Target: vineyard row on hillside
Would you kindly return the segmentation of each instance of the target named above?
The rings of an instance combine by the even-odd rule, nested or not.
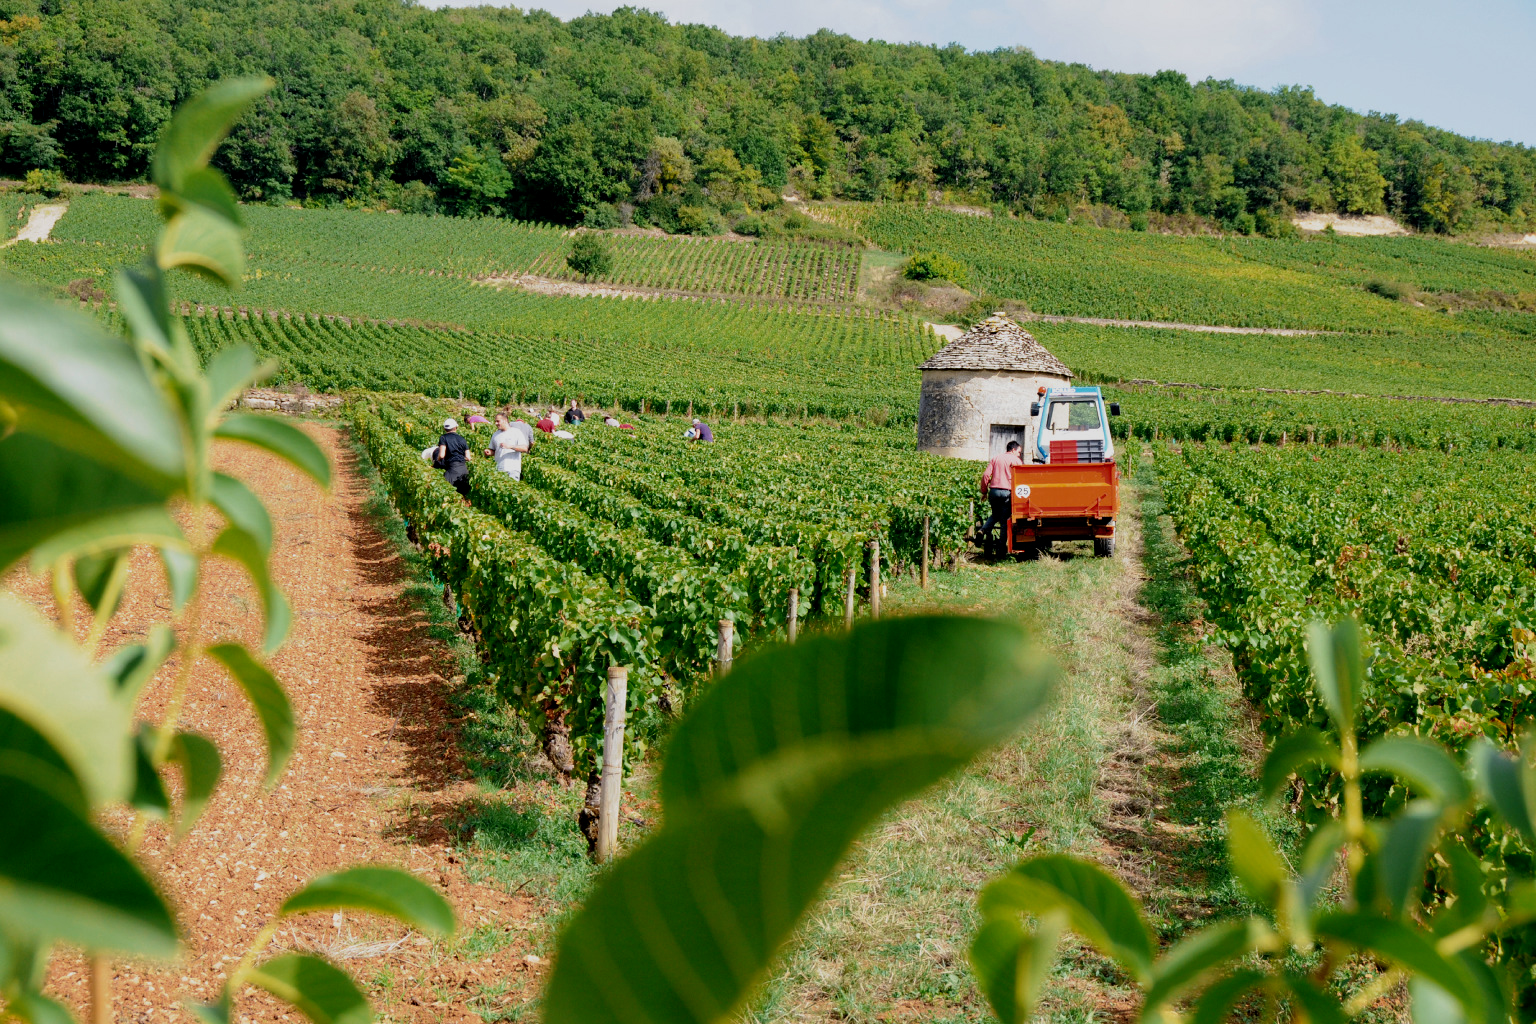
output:
[[[1004,218],[981,218],[903,204],[835,208],[881,247],[909,253],[939,251],[967,266],[973,289],[1026,302],[1037,311],[1052,314],[1248,326],[1361,331],[1433,331],[1446,319],[1431,310],[1385,299],[1363,287],[1371,281],[1387,281],[1434,293],[1499,291],[1511,295],[1536,295],[1536,261],[1529,253],[1453,244],[1433,239],[1370,238],[1346,239],[1185,238]]]
[[[574,232],[550,226],[502,220],[371,214],[344,210],[293,210],[254,206],[243,211],[251,229],[249,249],[250,266],[278,273],[293,265],[355,269],[390,275],[422,275],[469,280],[531,273],[561,278],[576,277],[566,264]],[[857,250],[806,243],[615,235],[605,237],[615,260],[612,272],[591,279],[598,282],[661,289],[806,302],[847,302],[856,290],[861,258]],[[138,249],[152,233],[156,217],[152,202],[95,193],[77,198],[52,235],[57,242]]]
[[[935,558],[953,557],[965,542],[976,466],[919,455],[889,442],[841,438],[838,430],[736,426],[715,445],[691,446],[681,439],[682,421],[661,419],[627,432],[589,421],[568,441],[540,436],[518,482],[481,463],[472,472],[468,506],[419,453],[435,443],[448,404],[375,398],[354,400],[349,416],[399,510],[434,560],[434,569],[455,589],[506,695],[524,708],[537,728],[569,729],[577,767],[589,766],[601,725],[600,688],[608,663],[631,665],[631,706],[642,727],[662,702],[688,696],[712,671],[719,620],[734,619],[742,641],[753,645],[784,634],[792,589],[799,593],[804,626],[841,616],[848,580],[867,593],[868,543],[879,540],[886,572],[910,570],[920,556],[923,520],[928,519]],[[484,428],[465,428],[474,451],[489,442]]]
[[[1208,618],[1216,625],[1266,730],[1277,736],[1301,724],[1325,725],[1326,717],[1310,678],[1305,650],[1305,629],[1312,620],[1358,616],[1376,649],[1360,720],[1367,735],[1399,730],[1425,734],[1463,750],[1477,734],[1509,743],[1536,712],[1530,675],[1536,662],[1536,456],[1506,452],[1463,453],[1450,460],[1437,453],[1349,447],[1322,450],[1186,444],[1178,451],[1155,445],[1156,465],[1177,529],[1195,561],[1195,576],[1210,606]]]

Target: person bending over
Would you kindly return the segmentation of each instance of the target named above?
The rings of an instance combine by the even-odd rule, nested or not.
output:
[[[1004,542],[1001,537],[994,547],[992,532],[994,525],[1002,531],[1011,516],[1012,488],[1012,468],[1024,466],[1020,442],[1011,440],[1006,447],[1005,453],[990,460],[981,481],[981,488],[986,495],[990,506],[990,515],[981,529],[982,546],[988,555],[996,555]]]
[[[445,479],[467,500],[469,495],[469,484],[467,463],[471,457],[468,444],[464,437],[457,433],[458,423],[451,417],[443,422],[443,432],[438,443],[438,462],[443,466]]]

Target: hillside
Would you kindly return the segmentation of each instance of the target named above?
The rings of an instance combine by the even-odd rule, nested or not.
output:
[[[496,8],[430,10],[402,0],[207,0],[71,5],[12,0],[0,22],[0,67],[11,69],[0,97],[0,175],[54,167],[84,182],[142,178],[152,144],[174,105],[217,77],[252,71],[273,75],[278,88],[243,120],[217,160],[246,200],[336,203],[606,225],[626,220],[709,234],[731,223],[761,230],[753,211],[774,206],[786,188],[811,198],[911,198],[942,188],[1043,218],[1065,218],[1074,208],[1101,206],[1144,226],[1150,215],[1193,216],[1243,232],[1286,232],[1291,211],[1387,212],[1423,231],[1536,227],[1536,156],[1527,147],[1475,141],[1389,115],[1359,115],[1294,86],[1269,92],[1219,80],[1192,83],[1179,73],[1121,74],[1043,60],[1021,47],[974,54],[955,48],[864,42],[826,32],[803,38],[748,39],[631,10],[563,22],[543,12]]]
[[[679,140],[657,143],[680,223],[738,216],[760,239],[384,211],[375,192],[351,204],[244,204],[206,166],[227,127],[271,85],[254,77],[222,84],[186,105],[155,150],[155,189],[1,194],[0,393],[0,791],[20,824],[0,834],[0,953],[18,935],[29,955],[0,959],[0,1010],[33,1023],[146,1024],[189,1011],[201,1021],[438,1024],[693,1022],[1284,1021],[1512,1020],[1536,1002],[1531,735],[1536,715],[1536,254],[1433,238],[1165,236],[1097,215],[1068,222],[931,202],[802,200],[766,215],[713,205]],[[439,25],[557,23],[514,13],[417,14]],[[976,327],[919,383],[947,316]],[[1033,463],[979,462],[1031,422]],[[192,36],[221,22],[194,8],[177,30]],[[45,31],[23,16],[0,39]],[[331,31],[338,53],[364,37]]]
[[[859,251],[820,244],[611,235],[616,266],[596,284],[652,288],[652,299],[550,296],[505,283],[527,273],[572,277],[563,259],[573,241],[563,230],[508,221],[248,206],[250,262],[242,290],[234,293],[185,275],[172,286],[206,352],[242,337],[284,363],[284,380],[326,390],[373,388],[479,399],[579,394],[634,409],[693,405],[698,409],[845,416],[873,412],[909,424],[916,416],[916,366],[941,344],[922,322],[936,317],[918,304],[859,304]],[[940,249],[967,268],[975,292],[1040,313],[1312,330],[1314,335],[1262,336],[1037,322],[1030,329],[1085,379],[1396,395],[1536,399],[1536,315],[1521,310],[1536,297],[1536,254],[1423,239],[1190,239],[1004,218],[987,220],[889,203],[841,206],[847,222],[892,250]],[[108,295],[113,267],[138,262],[157,213],[152,202],[90,193],[73,200],[46,244],[12,246],[0,258],[9,271],[77,297]],[[1404,289],[1404,302],[1369,290],[1386,275]],[[229,309],[232,318],[215,322],[202,313]],[[881,253],[865,251],[863,275]]]

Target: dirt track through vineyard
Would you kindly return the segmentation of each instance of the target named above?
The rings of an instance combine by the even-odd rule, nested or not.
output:
[[[143,847],[148,865],[177,906],[186,955],[168,969],[117,963],[114,987],[118,1023],[185,1020],[182,999],[211,1000],[224,976],[287,894],[316,874],[362,862],[398,864],[446,890],[459,915],[461,935],[477,929],[519,932],[529,911],[528,900],[466,882],[454,846],[453,822],[475,787],[462,778],[447,691],[452,670],[424,617],[403,599],[404,573],[389,542],[374,529],[364,510],[369,493],[338,430],[309,426],[339,470],[330,496],[285,464],[246,447],[220,450],[219,467],[248,481],[267,503],[276,526],[273,571],[294,605],[294,629],[272,664],[288,688],[301,729],[294,757],[274,793],[261,794],[265,755],[260,729],[237,688],[205,661],[195,673],[181,724],[213,736],[225,756],[225,776],[204,817],[184,841],[171,847],[157,824]],[[433,943],[396,925],[349,914],[304,916],[281,928],[271,950],[316,948],[369,981],[379,1010],[394,1020],[479,1021],[465,1006],[472,991],[494,976],[524,988],[541,969],[520,936],[491,956],[469,963],[450,944]],[[205,619],[212,634],[259,643],[259,603],[237,570],[219,563],[205,589]],[[109,647],[141,637],[147,624],[168,617],[163,579],[152,557],[135,561],[132,591],[108,636]],[[85,1020],[87,972],[78,957],[56,957],[48,986]],[[238,1009],[243,1020],[296,1020],[298,1015],[258,995],[246,995]],[[44,607],[50,605],[43,582],[18,575],[6,582]],[[161,713],[169,673],[161,673],[141,709],[148,718]],[[124,829],[126,817],[108,824]]]

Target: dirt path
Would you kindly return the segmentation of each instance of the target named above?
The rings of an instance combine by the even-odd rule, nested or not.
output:
[[[1208,333],[1251,335],[1295,336],[1314,336],[1338,333],[1329,331],[1284,328],[1247,327],[1170,322],[1133,320],[1053,315],[1017,310],[1008,314],[1018,320],[1049,323],[1074,323],[1098,326],[1163,329]],[[948,325],[930,325],[936,328]]]
[[[0,249],[22,241],[39,242],[47,240],[53,227],[67,210],[67,204],[48,204],[36,206],[32,209],[27,222],[18,233],[16,237],[0,245]]]
[[[157,825],[143,847],[152,870],[173,900],[186,938],[184,959],[166,970],[117,964],[115,986],[118,1023],[182,1019],[181,1000],[212,998],[224,974],[286,895],[314,875],[361,862],[398,864],[445,888],[459,913],[461,933],[516,930],[528,911],[528,900],[465,882],[448,826],[475,788],[463,779],[447,696],[452,669],[424,619],[403,597],[402,566],[363,510],[369,490],[352,468],[356,459],[335,428],[310,426],[338,469],[333,494],[327,496],[299,473],[263,453],[236,446],[218,452],[219,464],[250,482],[270,507],[277,535],[272,569],[295,607],[293,634],[272,663],[293,700],[301,731],[288,771],[271,794],[260,792],[265,755],[259,728],[237,688],[206,662],[196,670],[182,724],[213,736],[225,756],[225,777],[207,812],[187,838],[172,847]],[[370,984],[380,1009],[396,1020],[477,1020],[456,996],[493,976],[528,979],[527,945],[516,939],[491,956],[466,961],[464,946],[431,942],[396,925],[352,915],[310,915],[280,929],[272,949],[315,949],[339,960]],[[220,564],[206,587],[205,617],[213,633],[255,642],[259,603],[239,572]],[[133,590],[110,630],[109,645],[130,642],[167,613],[162,577],[152,558],[135,559]],[[50,989],[83,1017],[87,996],[82,962],[60,956],[50,974]],[[292,1012],[251,994],[238,1007],[244,1020],[293,1020]],[[164,672],[140,708],[146,718],[160,714],[165,695]],[[41,581],[13,576],[12,587],[48,605]]]
[[[1284,389],[1259,387],[1248,388],[1180,382],[1161,382],[1151,379],[1134,378],[1115,382],[1118,386],[1143,386],[1170,389],[1203,390],[1222,392],[1252,392],[1266,394],[1331,396],[1361,399],[1420,402],[1436,402],[1446,404],[1466,404],[1499,405],[1527,408],[1536,406],[1536,400],[1502,397],[1475,398],[1443,396],[1378,394],[1367,394],[1325,390]]]

